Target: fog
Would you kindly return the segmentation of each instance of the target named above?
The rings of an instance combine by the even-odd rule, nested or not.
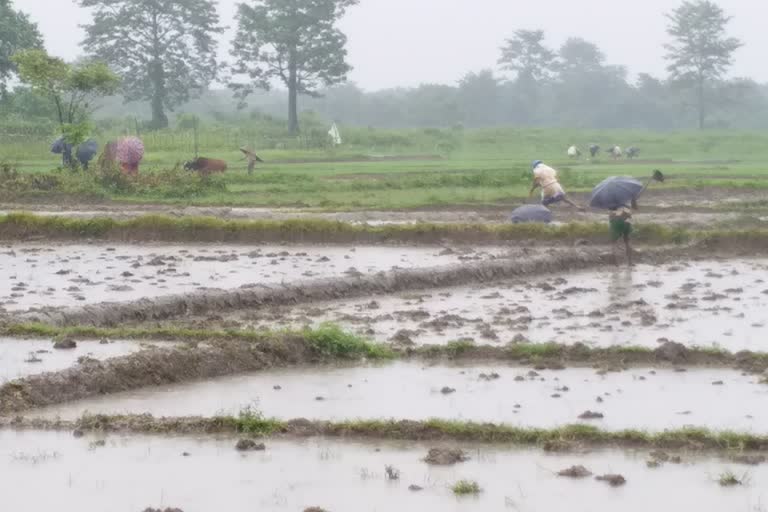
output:
[[[545,29],[549,46],[557,46],[570,36],[579,36],[596,43],[606,54],[608,63],[625,65],[631,73],[648,72],[658,76],[665,76],[665,65],[663,60],[666,22],[663,15],[680,3],[667,0],[406,0],[362,0],[360,5],[350,10],[340,26],[349,37],[349,61],[355,68],[348,78],[364,89],[372,90],[429,83],[454,84],[465,72],[496,67],[500,45],[513,31],[520,28]],[[746,45],[736,53],[730,76],[746,76],[768,83],[768,67],[764,66],[763,48],[768,47],[768,33],[764,26],[768,8],[768,3],[757,0],[719,0],[719,4],[733,19],[729,27],[730,34],[741,39]],[[89,13],[66,0],[15,0],[15,6],[31,15],[38,24],[46,40],[46,46],[52,54],[71,59],[82,53],[77,43],[83,38],[79,25],[89,21]],[[231,37],[236,0],[220,0],[219,7],[222,23],[231,27],[221,46],[221,57],[227,57],[228,41]]]

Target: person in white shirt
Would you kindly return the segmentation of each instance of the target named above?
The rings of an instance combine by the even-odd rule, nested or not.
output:
[[[533,162],[532,170],[533,174],[533,181],[529,196],[538,188],[541,188],[541,204],[547,207],[562,201],[582,211],[586,209],[571,201],[567,196],[563,188],[559,182],[557,171],[553,168],[546,165],[541,160],[537,160]]]

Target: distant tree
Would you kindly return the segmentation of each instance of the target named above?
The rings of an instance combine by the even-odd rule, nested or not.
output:
[[[569,38],[561,47],[558,53],[557,70],[561,76],[586,73],[598,71],[603,67],[605,56],[598,46],[581,38]]]
[[[237,21],[238,27],[231,53],[236,60],[232,71],[236,75],[244,75],[249,79],[245,83],[234,81],[229,84],[243,105],[246,98],[257,89],[269,90],[273,81],[278,80],[287,87],[289,95],[288,129],[292,135],[299,132],[298,107],[298,95],[318,96],[318,88],[344,82],[351,67],[346,61],[346,36],[335,26],[348,7],[356,5],[359,0],[253,0],[238,5]]]
[[[0,0],[0,94],[5,93],[7,80],[16,69],[12,57],[17,51],[34,48],[42,48],[43,41],[36,24],[32,23],[28,16],[19,11],[14,10],[9,0]]]
[[[19,79],[30,87],[31,91],[50,100],[55,107],[56,117],[66,142],[74,147],[84,142],[88,134],[90,116],[95,108],[94,102],[97,98],[114,94],[119,86],[120,80],[105,64],[97,62],[85,62],[75,65],[71,65],[58,58],[49,56],[44,50],[30,49],[16,53],[12,59],[17,67]]]
[[[512,39],[507,39],[505,44],[501,49],[502,54],[498,62],[504,70],[512,71],[516,74],[518,81],[537,81],[549,78],[554,68],[556,54],[544,45],[545,34],[543,30],[517,30]]]
[[[464,121],[473,126],[492,125],[497,123],[500,118],[499,105],[499,81],[491,70],[486,69],[476,73],[467,73],[459,82],[459,96],[464,116]]]
[[[731,65],[733,53],[743,45],[737,38],[726,37],[726,27],[730,19],[718,5],[708,0],[687,1],[666,16],[670,21],[667,31],[674,41],[664,46],[667,51],[665,58],[669,63],[670,80],[694,92],[699,129],[705,128],[709,105],[707,90],[708,83],[720,80]]]
[[[205,90],[218,74],[216,35],[222,32],[214,0],[80,0],[80,6],[93,9],[93,22],[85,26],[86,37],[82,44],[85,51],[107,62],[122,78],[125,101],[147,100],[151,102],[153,128],[166,128],[169,123],[166,110],[171,110]]]

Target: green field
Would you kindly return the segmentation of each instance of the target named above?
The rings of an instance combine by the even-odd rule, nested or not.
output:
[[[72,177],[68,170],[57,173],[66,184],[51,191],[9,190],[3,196],[3,201],[46,201],[46,196],[68,195],[126,202],[237,206],[302,207],[329,209],[400,209],[428,207],[505,204],[528,195],[530,160],[540,159],[559,168],[568,191],[587,191],[604,177],[615,175],[648,176],[653,168],[660,168],[671,178],[666,188],[767,188],[768,180],[768,134],[724,132],[659,133],[624,131],[603,132],[549,129],[416,130],[380,131],[365,129],[344,129],[345,145],[335,149],[312,147],[313,141],[303,138],[283,140],[262,139],[238,129],[211,128],[199,134],[199,155],[227,160],[231,168],[224,176],[214,178],[215,185],[179,186],[178,180],[195,179],[182,175],[166,186],[152,186],[163,179],[151,177],[194,156],[194,138],[191,132],[154,132],[143,136],[146,147],[142,186],[117,189],[83,186],[88,177]],[[0,141],[0,160],[24,174],[51,173],[59,164],[58,157],[47,152],[50,141],[42,137],[14,138]],[[603,154],[594,161],[584,157],[572,161],[564,155],[569,144],[578,144],[584,152],[591,141],[602,145],[639,146],[641,159],[614,161]],[[250,140],[265,162],[249,177],[237,147]],[[98,140],[107,140],[115,135],[104,135]]]

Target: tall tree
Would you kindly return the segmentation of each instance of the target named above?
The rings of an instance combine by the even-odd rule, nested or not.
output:
[[[467,73],[459,82],[459,97],[464,115],[464,121],[470,126],[494,125],[498,123],[499,118],[499,98],[500,94],[499,83],[492,70],[485,69],[477,73]]]
[[[0,0],[0,93],[4,93],[7,80],[16,68],[12,58],[15,53],[21,50],[35,48],[41,48],[44,43],[36,25],[30,21],[28,16],[21,12],[13,9],[10,0]]]
[[[518,81],[537,81],[549,78],[554,67],[556,54],[544,45],[545,34],[543,30],[516,30],[512,39],[507,39],[505,44],[501,49],[502,54],[498,62],[504,70],[512,71],[516,73]]]
[[[13,60],[18,69],[19,79],[30,87],[32,92],[49,99],[54,106],[60,128],[66,142],[72,146],[82,143],[88,134],[89,127],[88,122],[91,114],[96,107],[95,100],[103,96],[115,94],[121,80],[103,63],[86,61],[73,65],[69,64],[58,58],[49,56],[44,50],[31,49],[18,52],[14,55]],[[65,155],[65,161],[71,161],[70,155]]]
[[[559,48],[557,67],[562,79],[563,75],[573,75],[598,71],[603,67],[605,56],[598,46],[590,42],[580,38],[570,38]]]
[[[105,61],[120,74],[123,80],[123,91],[126,101],[149,100],[152,108],[152,126],[157,129],[169,126],[166,110],[171,110],[204,90],[215,78],[219,70],[216,34],[223,32],[213,0],[80,0],[81,7],[93,8],[93,22],[85,26],[87,36],[81,45],[87,52]]]
[[[233,81],[230,86],[243,105],[246,98],[257,89],[269,90],[274,80],[281,82],[287,87],[289,95],[288,129],[292,135],[299,132],[298,109],[298,94],[318,97],[320,87],[343,83],[352,67],[346,61],[346,37],[336,26],[348,7],[358,4],[358,0],[253,0],[238,5],[237,21],[238,27],[231,53],[236,60],[232,71],[236,75],[245,75],[247,82]]]
[[[694,92],[699,128],[705,127],[709,104],[707,89],[709,83],[720,80],[731,66],[733,53],[743,45],[738,39],[726,36],[726,27],[731,19],[717,4],[708,0],[686,1],[667,16],[670,23],[667,31],[674,41],[664,46],[667,51],[665,58],[669,63],[670,80]]]

